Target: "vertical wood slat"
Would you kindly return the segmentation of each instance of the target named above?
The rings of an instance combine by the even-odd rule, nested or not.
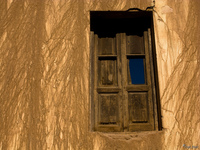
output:
[[[148,28],[148,37],[149,53],[150,60],[151,74],[152,86],[153,100],[154,100],[153,102],[154,106],[153,110],[154,110],[155,129],[158,130],[158,120],[157,111],[157,107],[156,92],[155,83],[154,68],[153,62],[152,47],[151,34],[151,30],[152,29]]]
[[[147,85],[150,87],[152,86],[151,79],[151,70],[150,66],[149,51],[149,44],[148,35],[148,31],[144,31],[144,44],[145,48],[146,62],[146,69],[147,81]],[[149,122],[152,126],[153,130],[154,128],[154,119],[153,114],[154,116],[153,109],[153,100],[152,89],[153,88],[149,88],[148,95],[148,99],[149,109],[148,113],[149,117]]]
[[[125,33],[121,33],[121,51],[122,67],[122,91],[123,99],[122,97],[123,105],[123,127],[125,132],[128,131],[128,94],[126,90],[127,82],[127,63],[124,63],[127,61],[126,54],[126,35]]]
[[[127,81],[128,79],[127,83],[129,84],[132,84],[131,76],[129,64],[129,59],[127,59]]]
[[[109,85],[116,85],[116,73],[117,75],[116,70],[116,60],[114,60],[106,62],[108,63],[108,68],[107,77],[107,81]]]
[[[90,85],[89,83],[90,87],[89,85],[90,95],[90,106],[91,112],[90,110],[91,114],[90,115],[91,119],[89,123],[90,124],[92,125],[89,127],[91,131],[93,131],[95,126],[95,114],[94,105],[95,107],[94,102],[95,104],[94,97],[95,94],[94,91],[95,93],[94,88],[94,80],[95,80],[94,76],[95,72],[94,67],[95,62],[94,55],[95,57],[94,52],[94,32],[91,31],[90,34],[90,63],[91,61],[90,66]]]
[[[143,60],[144,70],[144,74],[145,82],[146,86],[148,84],[147,81],[147,70],[146,59],[147,55]]]
[[[95,122],[94,120],[95,124],[95,130],[98,130],[98,94],[97,90],[98,82],[98,73],[97,75],[98,71],[98,55],[97,57],[98,49],[98,35],[95,34],[94,37],[94,106],[95,118]]]
[[[118,85],[119,89],[122,89],[122,66],[121,53],[122,49],[121,48],[121,34],[116,34],[116,45],[117,61],[117,73]],[[122,99],[123,93],[122,95],[122,90],[120,90],[118,94],[119,98],[118,96],[119,106],[119,119],[120,127],[120,131],[123,131],[123,122],[122,124],[123,120],[123,103]]]
[[[100,62],[99,73],[100,77],[99,75],[99,81],[101,85],[106,85],[107,81],[107,75],[106,77],[107,71],[107,66],[106,61],[98,61]]]

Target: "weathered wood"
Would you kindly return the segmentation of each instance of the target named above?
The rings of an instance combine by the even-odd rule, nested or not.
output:
[[[98,83],[96,87],[95,120],[95,130],[106,132],[123,131],[136,131],[153,130],[154,128],[153,108],[152,93],[151,70],[153,69],[150,64],[150,53],[148,35],[147,31],[145,31],[141,41],[141,37],[128,37],[131,39],[132,45],[137,45],[135,46],[139,49],[135,50],[126,45],[129,43],[127,41],[128,39],[125,33],[116,34],[116,38],[111,39],[111,38],[100,39],[96,36],[97,40],[95,44],[96,52],[95,58],[96,62],[96,68],[98,71],[96,78],[96,80],[98,76]],[[144,72],[144,78],[145,82],[140,84],[132,84],[130,72],[129,60],[132,59],[139,59],[138,58],[143,59],[143,64],[142,68]],[[98,42],[102,42],[99,47]],[[139,44],[135,44],[139,41]],[[103,44],[109,44],[106,46]],[[113,49],[111,51],[107,49]],[[113,47],[113,43],[115,44]]]
[[[127,83],[131,85],[132,84],[131,77],[130,69],[129,64],[129,59],[127,59],[127,81],[128,79]]]
[[[99,45],[98,46],[98,54],[101,55],[116,55],[115,40],[115,38],[111,38],[105,37],[107,38],[98,38]]]
[[[145,123],[135,123],[129,124],[129,130],[130,132],[139,131],[149,131],[154,130],[154,128],[151,123],[147,123],[149,122]]]
[[[146,60],[146,69],[147,81],[147,85],[150,87],[152,86],[151,77],[152,79],[151,74],[150,60],[149,55],[149,47],[148,36],[148,32],[146,31],[144,31],[144,40]],[[149,108],[148,112],[149,118],[149,122],[152,126],[153,130],[154,128],[155,123],[154,119],[153,102],[152,88],[150,88],[149,87],[148,96],[148,100]]]
[[[98,93],[109,93],[107,92],[112,93],[117,93],[121,91],[121,88],[117,87],[98,87],[97,89]]]
[[[122,89],[123,99],[122,97],[123,105],[123,127],[125,132],[129,130],[127,130],[128,126],[128,94],[126,90],[125,89],[128,83],[127,82],[127,64],[124,62],[128,61],[125,59],[127,59],[126,54],[126,49],[127,45],[125,44],[127,44],[126,39],[126,35],[125,33],[121,33],[121,52],[122,68]]]
[[[94,106],[95,108],[94,102],[95,104],[94,97],[95,93],[94,86],[94,82],[95,76],[94,78],[95,71],[94,67],[95,62],[94,55],[95,57],[94,53],[95,49],[94,48],[95,43],[94,42],[94,32],[90,32],[90,63],[91,61],[90,66],[90,107],[91,111],[89,112],[91,112],[90,117],[91,115],[91,120],[89,120],[89,124],[91,124],[89,128],[90,128],[91,131],[95,130],[94,129],[95,115]]]
[[[95,122],[94,130],[98,130],[97,125],[98,127],[98,119],[97,121],[98,117],[98,94],[96,88],[97,90],[98,82],[98,60],[97,62],[98,58],[97,56],[98,50],[98,35],[95,34],[94,37],[94,82],[93,80],[94,84],[94,106],[95,118],[94,122]]]
[[[150,71],[151,73],[150,68],[149,51],[148,39],[148,35],[147,31],[144,31],[144,40],[145,52],[146,58],[145,59],[146,69],[144,70],[146,70],[147,84],[150,85],[151,85],[151,80]]]
[[[99,60],[99,83],[100,87],[102,84],[102,86],[109,85],[117,85],[117,73],[116,64],[116,60]]]
[[[120,33],[118,34],[116,34],[116,43],[117,59],[117,69],[118,75],[117,73],[118,77],[117,75],[118,79],[118,88],[120,89],[118,93],[118,97],[119,109],[119,119],[120,131],[123,131],[123,105],[122,96],[123,98],[122,89],[122,72],[121,57],[121,50],[122,52],[121,45],[121,38]]]
[[[153,61],[154,63],[153,58],[152,44],[151,35],[151,30],[152,29],[148,28],[148,36],[149,52],[150,61],[151,73],[152,89],[152,94],[154,107],[153,111],[154,109],[154,115],[155,125],[155,129],[158,130],[158,122],[157,107],[157,99],[156,94],[155,79],[154,72],[154,68]]]
[[[126,54],[126,56],[127,56],[130,57],[128,56],[137,57],[145,57],[145,54]]]
[[[148,107],[147,100],[148,96],[147,98],[147,93],[143,92],[139,93],[131,93],[133,92],[129,93],[128,98],[129,115],[129,123],[146,123],[148,120]]]
[[[152,102],[152,98],[151,79],[150,71],[151,71],[149,60],[149,49],[148,40],[147,31],[144,31],[144,42],[145,54],[144,65],[145,81],[146,85],[135,85],[133,84],[126,86],[126,90],[128,91],[129,95],[129,109],[128,107],[129,113],[129,121],[128,130],[130,131],[134,131],[153,130],[154,128],[153,108]],[[147,93],[146,100],[145,98],[137,95],[136,97],[131,96],[131,93],[137,93],[137,91],[140,91],[142,94],[145,90]],[[144,105],[146,107],[141,108],[140,106],[142,106],[140,104]],[[137,103],[134,102],[134,100],[137,100]],[[126,64],[128,65],[128,60]],[[131,122],[130,120],[131,118]]]
[[[128,85],[127,87],[126,85],[126,90],[130,92],[131,91],[148,91],[149,90],[149,86],[147,85]]]
[[[98,55],[99,58],[116,58],[118,56],[116,55]]]
[[[100,124],[115,124],[117,123],[119,119],[118,112],[119,112],[118,99],[116,94],[100,94],[99,97],[99,120]]]
[[[98,38],[98,42],[101,42],[99,46],[98,47],[98,76],[98,85],[96,91],[97,89],[98,97],[98,105],[97,103],[98,109],[96,119],[96,130],[105,132],[109,132],[122,131],[122,109],[121,111],[122,104],[121,95],[122,95],[120,87],[121,85],[121,75],[121,71],[120,71],[118,66],[120,62],[119,63],[120,56],[115,54],[119,54],[116,52],[122,50],[119,50],[119,44],[120,38],[119,40],[119,35],[117,35],[118,40],[115,37],[111,39],[112,38]],[[107,46],[104,44],[108,44]]]
[[[144,54],[144,46],[143,37],[138,35],[130,35],[125,38],[127,38],[126,43],[127,43],[127,47],[126,52],[127,50],[127,54]]]

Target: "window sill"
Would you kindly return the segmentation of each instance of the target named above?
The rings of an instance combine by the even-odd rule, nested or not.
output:
[[[103,137],[107,137],[115,140],[138,140],[146,138],[152,138],[150,137],[160,135],[164,133],[163,131],[143,131],[139,132],[111,132],[113,133],[109,132],[93,132],[96,133]]]

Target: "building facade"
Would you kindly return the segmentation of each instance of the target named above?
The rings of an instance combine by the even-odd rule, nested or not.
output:
[[[191,148],[196,149],[200,149],[200,109],[199,93],[200,87],[199,68],[199,45],[200,31],[199,27],[200,19],[200,2],[196,0],[112,0],[22,0],[1,0],[0,3],[0,66],[1,77],[0,82],[0,149],[5,150],[30,149],[75,150],[154,150],[179,150]],[[107,133],[94,131],[92,130],[91,111],[92,113],[91,103],[92,99],[90,93],[90,66],[91,62],[90,55],[90,11],[125,11],[131,8],[138,8],[144,10],[148,7],[152,7],[154,24],[155,44],[158,76],[161,118],[162,125],[161,130],[135,132],[121,133],[115,133],[111,132]]]

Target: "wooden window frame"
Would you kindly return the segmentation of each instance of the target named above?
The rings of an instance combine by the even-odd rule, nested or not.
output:
[[[146,16],[152,19],[151,27],[144,31],[144,45],[145,53],[144,55],[145,59],[146,73],[145,71],[146,79],[148,84],[144,85],[138,85],[128,84],[128,76],[127,72],[128,68],[128,57],[140,57],[140,54],[127,54],[127,37],[126,33],[117,33],[113,42],[116,47],[116,55],[100,55],[98,51],[99,47],[101,44],[100,38],[98,37],[98,33],[95,33],[95,31],[91,26],[90,39],[90,88],[91,110],[91,131],[110,132],[124,132],[145,131],[160,130],[161,128],[160,110],[159,95],[158,78],[157,73],[157,67],[154,41],[153,26],[153,19],[152,12],[118,12],[102,12],[92,11],[91,14],[91,20],[95,17],[95,19],[100,19],[104,18],[108,19],[125,18],[132,19],[141,17]],[[147,122],[142,122],[130,123],[130,117],[129,113],[131,105],[129,98],[135,95],[145,95],[144,92],[148,97],[146,103],[148,111]],[[116,79],[116,84],[113,86],[106,86],[100,85],[99,81],[100,67],[100,60],[106,59],[108,58],[114,60],[116,66],[116,70],[117,77],[113,77]],[[118,118],[115,118],[115,124],[110,123],[106,124],[101,122],[101,118],[102,112],[100,112],[103,98],[105,101],[106,97],[111,99],[111,97],[118,101],[117,102],[113,101],[118,107],[118,111],[114,113],[118,114]],[[112,120],[112,116],[110,119]]]

